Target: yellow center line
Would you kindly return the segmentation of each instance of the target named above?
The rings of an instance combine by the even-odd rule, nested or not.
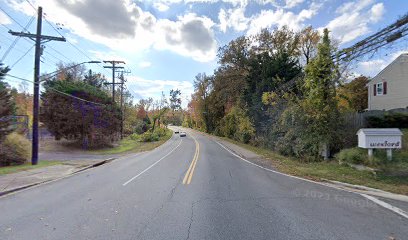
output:
[[[191,183],[191,181],[195,168],[199,155],[199,144],[197,140],[192,136],[193,140],[194,139],[196,146],[196,148],[194,156],[192,161],[189,167],[183,180],[183,184],[187,184],[187,185]]]
[[[188,178],[187,184],[190,184],[192,177],[194,173],[194,172],[197,162],[199,154],[199,147],[196,148],[198,149],[197,153],[194,163],[194,164],[191,170],[190,175]]]

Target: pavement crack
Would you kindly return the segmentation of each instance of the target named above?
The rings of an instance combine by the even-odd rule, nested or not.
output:
[[[188,240],[190,237],[191,228],[194,218],[194,207],[195,203],[196,203],[198,202],[193,202],[191,205],[191,209],[190,222],[188,228],[188,230],[186,240]]]

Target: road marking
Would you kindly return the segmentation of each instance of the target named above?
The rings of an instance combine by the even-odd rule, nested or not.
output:
[[[191,135],[195,142],[196,146],[196,148],[194,156],[192,161],[189,167],[183,180],[183,184],[185,184],[187,185],[191,183],[192,177],[194,173],[195,168],[198,160],[199,154],[199,144],[197,140]]]
[[[366,194],[360,193],[358,193],[362,196],[383,207],[392,211],[408,219],[408,213],[399,208],[396,207],[389,204],[374,197]]]
[[[363,193],[354,192],[352,191],[336,187],[337,186],[328,185],[324,183],[318,182],[311,180],[291,175],[290,175],[280,172],[267,168],[264,167],[249,161],[236,154],[222,144],[217,141],[214,141],[231,154],[240,159],[252,165],[267,171],[289,177],[308,182],[316,184],[323,186],[328,187],[347,192],[357,194],[375,203],[380,206],[389,210],[407,219],[408,219],[408,213],[399,208],[398,208],[387,203],[376,198]]]
[[[140,176],[144,173],[146,172],[157,164],[172,153],[175,150],[179,147],[182,141],[182,139],[181,139],[178,145],[169,152],[164,156],[158,160],[141,172],[124,183],[123,182],[123,186],[125,186]]]

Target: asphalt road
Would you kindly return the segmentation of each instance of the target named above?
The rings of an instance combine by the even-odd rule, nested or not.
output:
[[[181,138],[177,135],[163,145],[153,151],[122,158],[110,163],[52,183],[46,184],[11,195],[0,198],[0,239],[33,239],[37,240],[54,239],[235,239],[243,239],[354,239],[362,240],[385,239],[408,239],[408,220],[357,195],[271,172],[250,164],[238,158],[204,135],[188,132],[187,137]]]

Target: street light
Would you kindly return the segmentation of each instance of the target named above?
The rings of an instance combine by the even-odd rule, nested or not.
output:
[[[39,96],[38,92],[34,92],[33,101],[33,116],[32,137],[32,156],[31,161],[32,165],[37,165],[38,161],[39,139],[38,140],[39,112]],[[102,63],[99,61],[86,61],[88,62],[84,62],[76,64],[72,66],[61,69],[58,70],[47,75],[51,75],[33,84],[38,85],[42,82],[47,80],[51,78],[60,72],[64,70],[70,69],[83,64],[88,63],[92,64],[95,63]]]

